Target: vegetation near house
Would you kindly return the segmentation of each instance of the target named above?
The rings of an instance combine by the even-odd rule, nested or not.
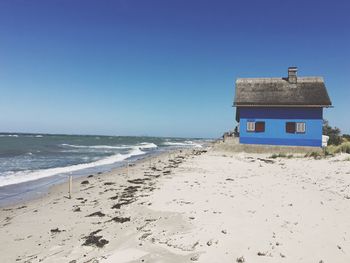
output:
[[[322,131],[323,135],[325,135],[329,136],[328,146],[324,148],[324,150],[322,154],[318,152],[316,153],[307,154],[306,157],[310,157],[319,158],[323,156],[334,155],[338,153],[349,153],[350,155],[350,135],[346,134],[341,135],[341,131],[339,128],[330,126],[328,121],[327,120],[323,120],[323,126]]]
[[[349,142],[350,142],[350,135],[348,134],[343,134],[342,136],[343,140],[345,140]]]
[[[350,154],[350,142],[343,142],[342,144],[338,145],[331,145],[326,147],[325,150],[325,155],[333,155],[337,153],[346,153]]]
[[[323,127],[322,131],[323,135],[325,135],[329,136],[328,146],[329,145],[338,145],[342,143],[343,139],[341,135],[341,131],[339,128],[335,127],[334,128],[330,126],[328,121],[324,119],[323,123]]]

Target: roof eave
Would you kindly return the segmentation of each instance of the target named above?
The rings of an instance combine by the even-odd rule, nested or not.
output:
[[[333,106],[331,105],[293,105],[283,104],[279,105],[261,104],[239,104],[235,103],[231,106],[236,107],[306,107],[313,108],[317,107],[317,108],[321,107],[326,108],[333,108]]]

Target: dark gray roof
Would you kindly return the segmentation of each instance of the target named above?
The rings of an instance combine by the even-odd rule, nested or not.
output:
[[[234,102],[234,106],[322,106],[327,107],[331,105],[331,102],[329,97],[322,77],[297,77],[297,84],[290,83],[287,78],[245,78],[237,79],[236,84],[236,90]]]

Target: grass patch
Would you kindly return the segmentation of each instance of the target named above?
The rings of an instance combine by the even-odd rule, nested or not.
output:
[[[310,158],[319,159],[325,155],[319,152],[309,152],[311,153],[307,153],[305,156],[305,157]]]
[[[287,159],[293,158],[293,154],[288,154],[288,155],[284,153],[281,153],[277,154],[272,154],[269,158],[275,159],[278,158],[289,158]]]
[[[324,157],[330,156],[334,156],[339,153],[346,153],[350,154],[350,142],[343,142],[342,144],[338,145],[330,145],[324,148],[323,151],[324,152],[311,152],[306,154],[305,157],[312,157],[316,159],[320,159]],[[346,159],[350,159],[350,156],[349,158]]]
[[[346,142],[342,143],[342,144],[338,146],[338,151],[343,153],[347,153],[350,154],[350,142]]]
[[[327,155],[334,155],[338,153],[346,153],[350,154],[350,142],[343,142],[342,144],[335,146],[337,145],[331,145],[326,147],[324,152],[326,156]]]
[[[286,157],[286,155],[284,154],[278,153],[280,154],[274,154],[269,157],[270,158],[277,159],[275,158],[282,157]]]

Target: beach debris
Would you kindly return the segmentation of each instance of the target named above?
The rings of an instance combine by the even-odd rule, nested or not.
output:
[[[117,217],[112,218],[112,220],[118,223],[123,223],[128,222],[130,221],[130,217],[121,217],[115,216]]]
[[[256,254],[259,256],[266,256],[267,252],[260,252],[260,251]]]
[[[91,174],[88,176],[87,177],[87,178],[91,178],[95,175]]]
[[[206,244],[208,245],[206,246],[211,246],[213,243],[212,239],[211,241],[210,239]]]
[[[7,223],[2,226],[8,225],[10,221],[13,217],[11,217],[7,216],[4,221]]]
[[[101,248],[105,246],[105,245],[109,243],[109,241],[105,239],[101,238],[104,236],[100,235],[95,235],[98,233],[103,230],[101,229],[94,231],[89,234],[88,236],[84,237],[85,241],[82,245],[85,246],[95,246]]]
[[[75,207],[73,210],[73,212],[81,212],[81,208],[79,207]]]
[[[148,236],[152,235],[152,234],[150,231],[149,233],[145,233],[139,238],[142,240],[146,239]]]
[[[81,182],[82,185],[89,184],[89,181],[87,180],[85,180]]]
[[[110,197],[111,200],[116,200],[120,197],[117,195]]]
[[[150,170],[155,171],[163,171],[155,166],[154,166],[150,168],[152,169]]]
[[[192,245],[191,250],[194,250],[197,245],[199,245],[199,241],[197,241]]]
[[[58,228],[54,228],[56,229],[52,229],[49,231],[53,234],[59,233],[63,231],[64,231],[66,230],[61,230]]]
[[[257,160],[264,162],[268,164],[271,164],[276,163],[274,162],[276,161],[262,158],[257,158]]]
[[[116,183],[112,182],[106,182],[103,184],[107,186],[110,185],[114,185]]]
[[[206,150],[193,150],[192,153],[194,155],[202,155],[200,154],[205,153],[208,151]]]
[[[137,192],[140,187],[141,186],[129,186],[125,188],[124,187],[124,191],[122,195],[125,196],[133,196],[133,194]]]
[[[120,202],[116,204],[111,207],[113,209],[120,209],[122,205],[123,206],[126,205],[133,203],[133,200],[129,199],[131,200],[125,200],[127,201]]]
[[[113,209],[120,209],[123,204],[124,206],[124,203],[118,203],[114,205],[110,208]]]
[[[237,257],[236,262],[239,263],[244,263],[245,262],[245,258],[242,256],[238,258]]]
[[[146,172],[145,172],[144,176],[157,178],[160,177],[160,174],[150,174]]]
[[[22,209],[28,207],[26,206],[21,206],[15,209],[18,209],[16,210]]]
[[[234,181],[234,179],[232,178],[227,178],[224,180],[229,181]]]
[[[283,258],[285,258],[285,255],[281,253],[280,252],[280,256]]]
[[[105,214],[99,211],[95,212],[91,214],[86,216],[87,217],[93,217],[97,216],[100,217],[104,217],[105,215]]]
[[[221,231],[223,234],[227,234],[227,230],[223,230]]]
[[[145,182],[146,181],[151,179],[148,178],[136,178],[138,179],[128,180],[126,181],[133,184],[144,184]]]
[[[134,195],[135,197],[135,194],[138,190],[141,187],[137,185],[138,186],[129,186],[125,188],[124,189],[120,197],[120,202],[112,206],[112,209],[120,209],[121,207],[121,206],[130,204],[134,202],[135,200]],[[118,199],[117,195],[116,197],[115,195],[112,200]]]
[[[199,259],[199,255],[197,254],[193,256],[189,259],[192,261],[198,261]]]

